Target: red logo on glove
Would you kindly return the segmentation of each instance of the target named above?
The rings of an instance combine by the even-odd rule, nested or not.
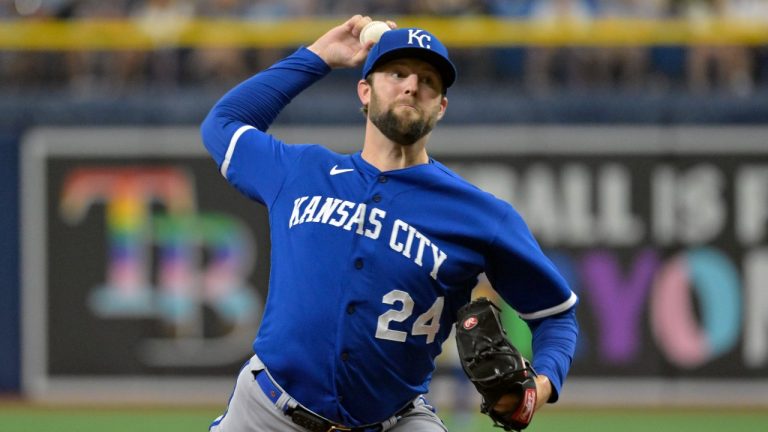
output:
[[[473,328],[478,324],[478,320],[476,316],[474,316],[467,318],[463,323],[463,328],[466,330],[470,330]]]
[[[515,420],[524,424],[528,424],[532,419],[534,412],[536,400],[536,390],[532,388],[527,388],[524,393],[523,398],[517,411],[510,416]]]

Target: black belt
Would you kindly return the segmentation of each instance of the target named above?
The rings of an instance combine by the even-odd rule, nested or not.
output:
[[[379,432],[391,428],[400,418],[414,407],[413,403],[410,403],[400,410],[393,416],[383,422],[354,427],[347,427],[331,421],[305,408],[284,392],[271,378],[268,373],[261,373],[265,370],[252,371],[253,375],[264,393],[285,415],[290,417],[293,422],[311,432]]]

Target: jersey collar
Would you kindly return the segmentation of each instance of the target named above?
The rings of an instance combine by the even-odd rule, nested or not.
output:
[[[404,168],[386,171],[383,172],[363,159],[362,156],[362,151],[358,151],[352,155],[353,163],[356,165],[357,169],[366,174],[373,176],[377,176],[382,174],[391,175],[426,173],[432,171],[435,166],[435,160],[430,157],[428,163],[416,165]]]

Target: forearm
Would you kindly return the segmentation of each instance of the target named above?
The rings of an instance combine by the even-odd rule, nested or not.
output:
[[[226,94],[216,103],[202,124],[201,129],[204,145],[220,164],[233,132],[227,127],[233,123],[253,126],[259,130],[264,131],[270,126],[277,116],[290,101],[304,90],[330,72],[328,65],[317,55],[305,48],[301,48],[290,56],[241,83]]]
[[[552,392],[547,402],[554,402],[558,399],[563,384],[570,368],[575,351],[578,332],[578,327],[575,315],[575,307],[567,312],[541,320],[531,324],[531,328],[533,336],[533,350],[534,354],[533,365],[538,374],[546,376],[551,384]]]
[[[279,113],[291,100],[308,87],[328,73],[330,69],[318,56],[305,48],[301,48],[290,56],[280,61],[271,67],[250,78],[229,91],[213,108],[211,112],[215,116],[233,119],[253,126],[262,131],[269,127]]]

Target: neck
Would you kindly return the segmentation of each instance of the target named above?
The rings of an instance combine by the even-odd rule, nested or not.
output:
[[[429,162],[429,157],[426,151],[426,143],[430,134],[428,134],[416,142],[411,145],[402,145],[392,141],[381,133],[375,125],[368,121],[366,127],[366,132],[361,156],[367,162],[381,171],[388,171],[405,168],[416,165],[425,164]]]

